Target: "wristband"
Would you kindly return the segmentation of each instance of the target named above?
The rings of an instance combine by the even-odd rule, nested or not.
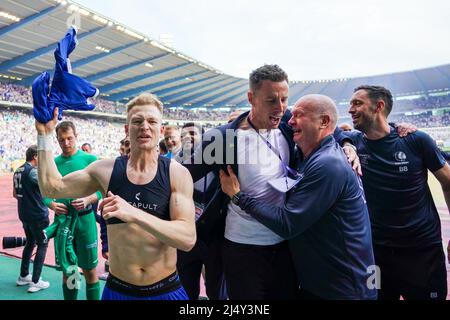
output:
[[[53,151],[53,139],[51,135],[39,135],[38,133],[37,140],[37,150],[40,151]]]

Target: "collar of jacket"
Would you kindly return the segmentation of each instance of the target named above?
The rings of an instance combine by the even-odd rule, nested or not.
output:
[[[290,167],[294,167],[297,165],[296,158],[295,144],[293,141],[293,133],[292,129],[288,124],[288,122],[291,117],[291,112],[287,109],[281,120],[279,127],[280,131],[283,135],[288,143],[290,156],[289,159],[289,163]],[[251,111],[247,111],[238,116],[234,121],[226,125],[225,124],[225,129],[237,130],[241,122],[246,119],[250,112]],[[234,159],[237,160],[237,136],[235,136],[234,141],[227,141],[225,147],[224,154],[227,154],[226,151],[230,152],[234,152]],[[226,164],[231,165],[234,172],[238,175],[238,166],[235,160],[234,162]],[[226,172],[226,166],[224,169]],[[226,132],[226,130],[223,131]]]

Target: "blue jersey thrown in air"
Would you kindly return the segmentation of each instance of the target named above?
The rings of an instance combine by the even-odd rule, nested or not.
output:
[[[441,243],[441,228],[439,216],[427,183],[428,171],[434,172],[440,169],[445,165],[445,161],[432,138],[424,132],[418,131],[401,139],[395,129],[391,128],[390,134],[378,140],[370,140],[364,137],[363,133],[356,131],[347,134],[351,137],[359,155],[363,172],[362,179],[372,224],[373,240],[375,244],[394,247],[412,247],[423,246]]]
[[[303,161],[300,170],[303,176],[299,183],[288,193],[283,207],[276,207],[270,204],[265,204],[242,193],[238,205],[260,222],[284,238],[288,239],[300,286],[315,295],[325,299],[376,299],[377,291],[373,286],[369,286],[374,260],[372,244],[370,220],[363,192],[362,183],[350,166],[344,153],[333,137],[324,138],[319,148]]]
[[[64,38],[59,43],[54,53],[55,59],[55,71],[51,87],[50,84],[50,72],[42,72],[33,82],[32,86],[33,106],[33,112],[35,119],[42,123],[46,123],[52,119],[55,107],[59,108],[58,120],[62,120],[62,113],[64,109],[81,110],[92,110],[96,107],[89,103],[87,99],[98,95],[98,89],[85,80],[71,73],[71,66],[69,56],[75,48],[77,43],[76,35],[77,31],[75,27],[70,27]]]

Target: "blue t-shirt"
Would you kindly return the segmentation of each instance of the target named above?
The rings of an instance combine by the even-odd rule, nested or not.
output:
[[[370,221],[361,182],[349,164],[344,153],[333,137],[329,136],[322,141],[320,147],[302,162],[300,170],[304,178],[286,195],[286,201],[283,207],[276,207],[242,194],[238,205],[256,219],[281,236],[289,240],[291,250],[300,286],[315,295],[325,299],[375,299],[377,295],[376,289],[368,287],[370,269],[374,264]]]
[[[395,247],[414,247],[441,243],[441,228],[439,216],[427,183],[428,171],[434,172],[440,169],[445,165],[445,161],[432,138],[424,132],[418,131],[400,139],[396,130],[392,127],[389,135],[377,140],[370,140],[364,137],[364,133],[357,131],[346,133],[352,138],[361,162],[363,173],[362,179],[371,219],[374,244]]]

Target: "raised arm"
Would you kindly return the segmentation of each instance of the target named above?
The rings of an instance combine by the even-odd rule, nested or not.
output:
[[[138,224],[147,232],[151,234],[164,243],[172,247],[185,251],[191,250],[196,241],[195,216],[195,208],[193,200],[193,182],[188,170],[176,162],[172,160],[170,167],[171,193],[170,204],[170,221],[163,220],[134,207],[119,196],[113,194],[108,191],[108,197],[103,200],[99,210],[103,210],[103,216],[106,220],[115,217],[125,222],[132,222]]]
[[[54,109],[54,116],[52,120],[45,124],[36,121],[35,125],[38,135],[38,158],[39,156],[38,169],[39,186],[43,196],[51,198],[81,198],[92,194],[98,190],[103,190],[95,176],[94,163],[83,170],[77,171],[62,177],[58,170],[54,161],[53,154],[52,137],[55,133],[55,127],[57,122],[58,108]]]

